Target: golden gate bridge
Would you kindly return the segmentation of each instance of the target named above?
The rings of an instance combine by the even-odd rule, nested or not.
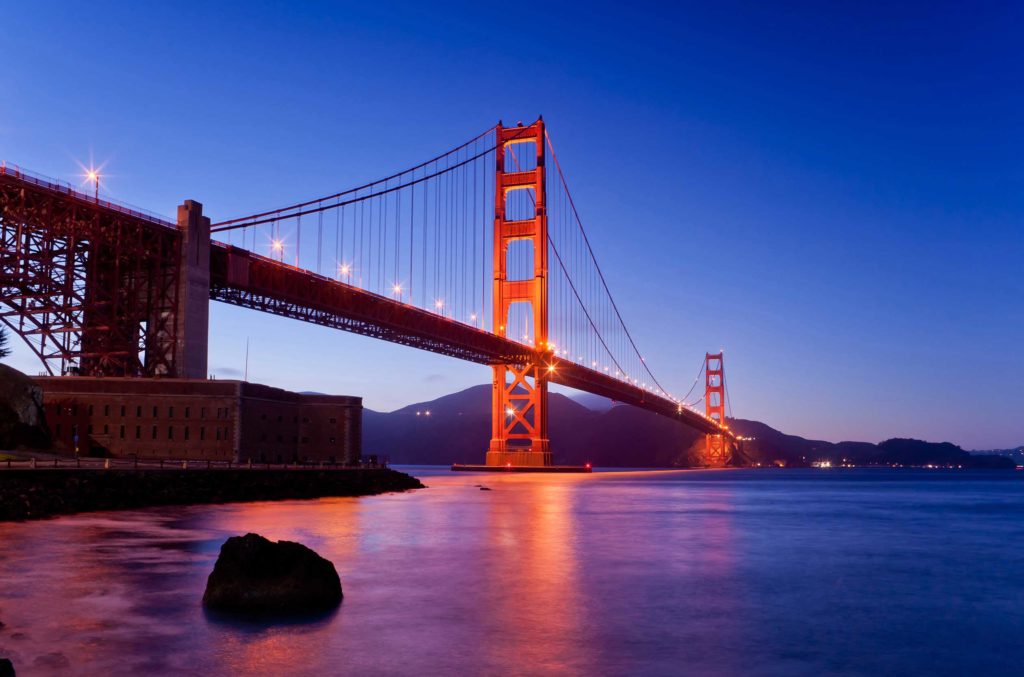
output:
[[[662,386],[636,345],[597,261],[543,119],[528,125],[494,126],[464,144],[404,171],[346,191],[212,224],[200,203],[189,200],[180,205],[176,223],[6,164],[0,165],[0,320],[26,341],[50,374],[72,375],[206,378],[209,306],[210,299],[410,346],[493,368],[492,431],[486,465],[540,467],[553,465],[548,430],[547,386],[552,383],[596,394],[671,417],[706,434],[704,466],[727,465],[737,444],[725,418],[727,398],[722,354],[707,353],[691,391],[677,397]]]

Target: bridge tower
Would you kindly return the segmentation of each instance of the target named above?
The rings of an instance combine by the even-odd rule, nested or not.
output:
[[[705,362],[705,415],[723,426],[725,423],[725,396],[724,365],[723,352],[715,354],[706,353]],[[704,465],[710,467],[724,467],[730,460],[731,452],[729,440],[723,434],[707,434],[705,444]]]
[[[494,332],[503,337],[508,334],[510,309],[514,303],[529,303],[532,312],[533,326],[533,346],[527,346],[522,363],[493,365],[492,436],[486,458],[487,466],[551,466],[547,412],[547,368],[538,358],[538,349],[546,351],[548,344],[548,254],[545,182],[545,141],[544,124],[542,118],[531,125],[506,128],[499,124],[496,130],[496,176],[494,230],[494,283],[493,292]],[[509,279],[508,263],[510,243],[517,240],[530,242],[532,246],[533,276],[529,279]],[[536,164],[533,168],[512,167],[517,171],[506,171],[506,151],[515,144],[534,144]],[[508,197],[520,191],[530,197],[534,207],[532,217],[516,214],[510,219],[507,211]]]

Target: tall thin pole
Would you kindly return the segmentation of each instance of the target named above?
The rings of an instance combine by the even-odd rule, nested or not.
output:
[[[249,337],[247,337],[246,342],[245,360],[244,375],[244,381],[248,383],[248,376],[249,354]]]

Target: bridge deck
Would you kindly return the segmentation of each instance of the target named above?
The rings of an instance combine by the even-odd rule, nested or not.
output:
[[[678,420],[704,433],[732,435],[701,415],[640,387],[574,362],[536,351],[531,347],[423,309],[225,244],[214,242],[211,249],[211,299],[356,333],[481,364],[522,364],[531,360],[554,366],[548,377],[553,383],[596,394]],[[12,165],[2,164],[0,168],[0,184],[43,192],[73,205],[132,221],[142,229],[177,233],[175,224],[139,209],[91,197],[66,184],[30,174]]]
[[[481,364],[521,364],[531,360],[554,366],[548,377],[553,383],[603,396],[678,420],[702,432],[712,434],[723,432],[708,419],[665,398],[625,381],[567,360],[536,351],[531,347],[423,309],[346,284],[230,245],[214,243],[211,253],[211,299],[397,343]]]

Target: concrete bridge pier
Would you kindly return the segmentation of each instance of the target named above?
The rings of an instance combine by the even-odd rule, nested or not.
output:
[[[177,307],[175,329],[175,353],[176,377],[204,379],[208,377],[208,347],[209,327],[211,220],[202,214],[202,203],[187,199],[178,209],[177,224],[182,236],[177,295]]]

